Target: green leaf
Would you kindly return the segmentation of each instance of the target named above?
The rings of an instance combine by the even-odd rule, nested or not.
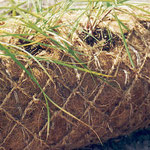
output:
[[[134,69],[135,67],[135,66],[130,53],[129,50],[129,48],[128,48],[126,40],[121,26],[122,25],[121,22],[117,16],[116,11],[115,13],[115,9],[114,11],[115,15],[114,16],[118,23],[120,29],[123,42],[127,53],[131,64]]]

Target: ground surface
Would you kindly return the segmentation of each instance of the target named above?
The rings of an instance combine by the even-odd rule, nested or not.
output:
[[[150,128],[146,129],[145,129],[137,131],[128,136],[124,136],[116,138],[117,139],[112,139],[105,143],[104,142],[104,146],[99,145],[98,143],[96,146],[96,144],[88,146],[83,148],[77,149],[75,150],[150,150]]]

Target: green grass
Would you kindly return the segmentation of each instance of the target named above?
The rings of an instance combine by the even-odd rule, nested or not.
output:
[[[14,45],[9,43],[5,43],[0,41],[0,50],[5,53],[2,55],[7,55],[12,59],[22,68],[41,90],[44,96],[47,108],[47,116],[48,120],[47,133],[47,137],[49,134],[50,115],[48,101],[50,102],[62,111],[78,121],[92,130],[95,134],[101,143],[101,141],[99,136],[92,127],[85,123],[81,120],[56,104],[54,101],[49,98],[43,90],[38,82],[32,73],[32,70],[27,70],[21,63],[17,58],[18,55],[25,55],[23,56],[34,60],[42,69],[43,71],[50,79],[53,83],[52,77],[48,73],[46,69],[39,61],[47,61],[70,68],[76,69],[81,71],[90,73],[92,75],[100,76],[100,78],[108,83],[104,77],[113,77],[110,75],[108,75],[97,72],[91,70],[87,67],[86,63],[79,59],[79,55],[86,55],[76,51],[72,47],[72,38],[74,33],[75,33],[79,26],[80,21],[84,18],[82,18],[85,14],[88,18],[88,28],[92,31],[97,24],[96,18],[101,18],[101,20],[108,15],[111,14],[118,23],[121,33],[122,39],[132,67],[134,69],[135,67],[123,32],[123,28],[129,30],[124,24],[118,17],[116,12],[116,8],[121,11],[121,6],[126,6],[132,9],[137,9],[146,13],[146,14],[150,14],[150,12],[143,9],[138,5],[134,5],[130,3],[126,3],[128,0],[89,0],[91,1],[85,0],[68,0],[61,2],[55,4],[51,6],[43,7],[42,0],[31,0],[32,6],[26,10],[22,7],[25,3],[28,7],[29,0],[21,3],[17,3],[13,0],[9,0],[10,6],[5,7],[0,7],[0,10],[4,10],[0,15],[0,21],[9,21],[9,19],[19,20],[19,24],[22,28],[21,33],[10,33],[3,30],[3,26],[0,27],[0,36],[2,37],[6,36],[11,36],[15,38],[23,40],[27,42],[27,44],[18,45]],[[58,50],[65,53],[74,59],[77,63],[73,64],[59,60],[55,60],[49,57],[38,57],[31,54],[22,47],[35,44],[40,45]],[[74,12],[78,14],[74,23],[70,24],[66,22],[61,23],[60,21],[67,13],[71,13]],[[42,43],[41,39],[37,40],[32,40],[28,37],[33,36],[38,36],[41,35],[45,39],[49,39],[52,44],[48,44]],[[76,5],[76,2],[87,2],[84,8],[77,8],[73,6]],[[61,28],[65,27],[70,30],[69,34],[63,35],[61,33]],[[96,15],[93,25],[90,21],[91,15]],[[79,63],[81,67],[79,67],[75,64]],[[102,19],[101,16],[105,16]],[[135,17],[140,17],[139,15]]]

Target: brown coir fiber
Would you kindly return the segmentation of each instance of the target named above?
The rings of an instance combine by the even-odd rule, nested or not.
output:
[[[128,45],[135,67],[136,68],[132,68],[128,57],[119,33],[112,31],[113,25],[109,26],[115,37],[113,42],[116,44],[106,43],[95,42],[92,46],[85,41],[87,40],[83,38],[79,32],[75,35],[73,43],[77,50],[87,54],[84,56],[79,56],[82,61],[87,62],[88,68],[94,71],[105,73],[114,76],[109,78],[105,78],[106,82],[99,77],[88,73],[69,68],[49,62],[41,61],[42,64],[53,79],[53,83],[47,76],[37,63],[31,59],[21,56],[17,57],[28,70],[32,69],[32,72],[45,92],[55,103],[81,120],[93,128],[103,142],[115,137],[128,134],[138,129],[150,126],[150,32],[148,26],[145,27],[146,21],[142,25],[142,21],[136,20],[132,25],[132,29],[128,32],[126,37]],[[0,60],[0,150],[69,150],[83,146],[99,142],[98,138],[92,130],[60,110],[49,102],[50,118],[50,130],[47,138],[47,112],[44,97],[41,91],[37,86],[17,64],[7,57],[1,57]],[[54,55],[59,60],[70,62],[77,62],[67,54],[60,52],[56,52],[53,50],[49,50],[49,55]],[[106,32],[106,27],[99,25],[97,28],[97,34],[100,29]],[[110,19],[108,24],[115,24]],[[102,49],[106,44],[109,49]]]

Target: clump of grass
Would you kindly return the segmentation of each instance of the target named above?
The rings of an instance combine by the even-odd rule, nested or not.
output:
[[[47,134],[48,137],[49,133],[50,115],[48,101],[49,101],[58,108],[70,116],[86,126],[92,130],[96,135],[101,143],[99,136],[93,129],[93,128],[59,106],[52,100],[47,96],[34,76],[30,71],[25,68],[17,58],[18,55],[22,55],[29,58],[34,60],[43,70],[46,74],[51,80],[53,83],[53,79],[39,61],[48,61],[56,64],[86,72],[90,73],[92,75],[100,76],[101,79],[105,81],[105,77],[112,77],[112,76],[93,71],[88,68],[85,62],[81,61],[78,55],[85,55],[74,50],[72,47],[72,39],[74,34],[78,28],[81,20],[86,15],[88,19],[85,26],[88,32],[87,36],[91,36],[95,38],[93,35],[93,31],[100,21],[102,21],[106,16],[111,14],[117,22],[121,33],[122,39],[132,67],[135,68],[127,43],[122,29],[129,30],[121,20],[117,17],[117,11],[122,11],[121,7],[125,6],[131,9],[135,8],[148,14],[150,14],[149,12],[142,9],[137,5],[133,5],[126,0],[90,0],[92,1],[85,0],[81,1],[75,0],[71,0],[61,1],[54,4],[50,6],[43,7],[42,0],[32,0],[29,5],[29,1],[19,2],[12,0],[9,1],[9,6],[0,7],[1,12],[0,17],[0,21],[9,21],[10,18],[19,21],[19,27],[15,27],[19,30],[17,33],[13,33],[3,30],[3,27],[6,25],[1,26],[0,35],[2,37],[12,37],[16,39],[24,41],[21,45],[16,45],[16,43],[12,43],[0,42],[0,50],[4,52],[4,53],[0,55],[6,55],[11,57],[28,75],[38,86],[42,92],[44,96],[47,108],[48,119]],[[35,45],[35,44],[60,51],[67,54],[83,67],[76,66],[76,64],[72,64],[52,58],[42,57],[33,55],[25,49],[27,46],[31,46]],[[70,24],[66,22],[62,22],[61,19],[68,13],[76,13],[77,15],[75,20]],[[76,7],[77,2],[86,2],[81,9],[80,6]],[[71,32],[63,32],[61,28],[68,28]],[[50,42],[47,44],[41,41],[48,39]],[[91,16],[95,15],[94,19],[95,20],[91,21]],[[35,39],[31,37],[41,37],[37,39]],[[124,13],[129,13],[132,15],[129,11]],[[28,7],[27,9],[23,7]]]

